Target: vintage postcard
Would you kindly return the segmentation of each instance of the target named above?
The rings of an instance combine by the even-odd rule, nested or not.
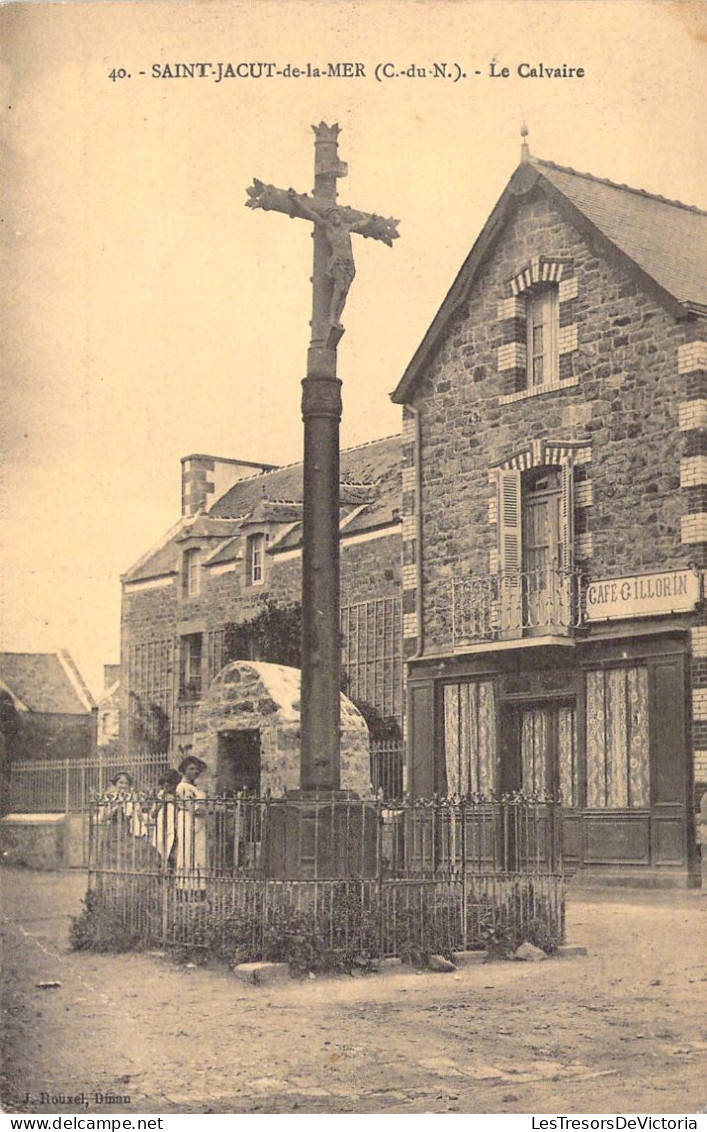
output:
[[[567,1114],[589,1114],[583,1127],[696,1128],[705,1104],[703,843],[707,824],[707,168],[703,138],[707,85],[707,6],[692,0],[231,0],[67,2],[0,7],[2,103],[2,506],[5,531],[0,666],[3,932],[2,1103],[5,1114],[84,1120],[61,1127],[167,1127],[195,1114],[489,1115],[520,1127],[569,1128]]]

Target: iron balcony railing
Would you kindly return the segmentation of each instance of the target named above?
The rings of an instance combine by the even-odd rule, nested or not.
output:
[[[452,579],[452,625],[454,646],[461,646],[469,643],[512,639],[534,635],[568,636],[583,622],[583,576],[579,570],[548,567],[531,571],[500,572]]]

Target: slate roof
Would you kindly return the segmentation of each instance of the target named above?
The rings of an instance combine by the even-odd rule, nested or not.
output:
[[[68,652],[61,650],[55,653],[0,653],[0,679],[17,699],[30,711],[43,714],[86,715],[95,705],[93,698]]]
[[[242,553],[239,531],[245,531],[252,522],[272,522],[292,525],[270,549],[273,554],[300,545],[303,466],[301,462],[238,481],[213,505],[207,514],[182,519],[153,550],[142,557],[123,577],[123,582],[141,581],[177,571],[184,544],[190,537],[200,537],[208,547],[208,567],[232,561]],[[340,515],[342,520],[353,516],[342,532],[343,537],[391,524],[399,518],[401,503],[402,444],[400,435],[376,440],[340,452]],[[219,550],[220,537],[224,543]]]
[[[449,321],[468,296],[478,270],[501,235],[508,216],[528,191],[540,190],[581,230],[588,234],[598,236],[630,267],[642,274],[644,284],[652,284],[658,296],[674,315],[683,315],[693,310],[707,310],[707,211],[538,159],[531,159],[518,166],[481,232],[398,385],[391,395],[393,401],[403,403],[443,335]]]
[[[575,171],[546,161],[538,160],[531,163],[620,249],[679,302],[688,305],[694,304],[707,307],[707,212],[688,205]]]

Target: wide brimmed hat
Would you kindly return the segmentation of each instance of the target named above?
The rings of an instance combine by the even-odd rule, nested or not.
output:
[[[196,756],[189,754],[178,764],[178,771],[183,774],[187,765],[191,763],[196,764],[196,765],[200,774],[207,768],[207,764],[202,760]]]
[[[127,778],[131,787],[134,782],[133,776],[126,771],[121,770],[116,773],[110,780],[110,785],[117,785],[117,780],[122,777]]]

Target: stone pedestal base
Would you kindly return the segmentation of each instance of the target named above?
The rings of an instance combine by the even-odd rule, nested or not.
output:
[[[378,865],[378,808],[375,802],[361,800],[348,791],[298,791],[280,802],[270,803],[266,861],[267,877],[274,879],[305,880],[353,880],[377,876]]]

